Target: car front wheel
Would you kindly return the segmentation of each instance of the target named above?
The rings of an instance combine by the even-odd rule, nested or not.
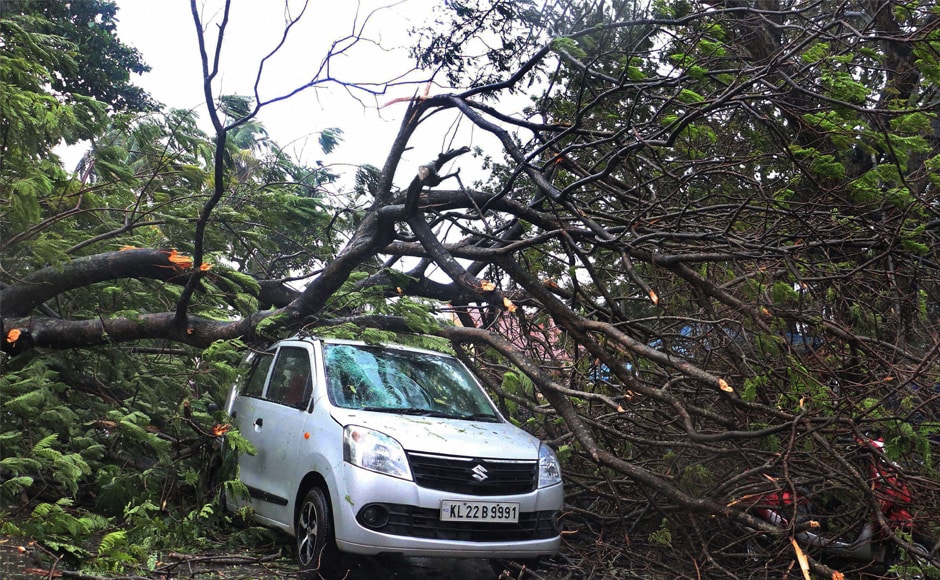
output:
[[[295,524],[298,560],[300,565],[301,578],[316,579],[320,578],[329,579],[339,577],[341,568],[341,556],[335,545],[328,498],[321,488],[313,487],[307,492],[297,513]]]

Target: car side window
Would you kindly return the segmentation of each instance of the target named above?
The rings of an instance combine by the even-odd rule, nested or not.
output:
[[[271,380],[265,398],[272,401],[288,405],[297,408],[305,408],[312,393],[312,386],[311,367],[309,355],[306,349],[294,347],[284,347],[279,350]]]
[[[240,395],[260,398],[262,394],[266,378],[273,359],[273,353],[264,352],[257,355],[251,367],[243,389],[240,391]]]

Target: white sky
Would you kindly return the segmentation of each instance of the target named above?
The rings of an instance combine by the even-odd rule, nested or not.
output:
[[[301,21],[295,26],[279,54],[265,64],[258,90],[262,99],[283,95],[313,79],[331,43],[353,32],[358,8],[358,26],[366,25],[362,36],[376,42],[362,43],[331,62],[331,76],[347,82],[382,82],[408,72],[412,65],[405,48],[409,42],[406,31],[432,15],[432,7],[441,3],[433,0],[374,1],[311,0]],[[405,102],[377,109],[394,98],[410,97],[423,86],[407,85],[392,88],[387,94],[375,97],[359,92],[360,103],[341,87],[333,85],[308,90],[262,110],[259,118],[274,141],[310,165],[319,158],[339,172],[352,166],[367,163],[381,167],[403,117]],[[188,0],[117,0],[118,36],[126,44],[137,48],[152,71],[132,80],[168,107],[200,110],[204,128],[211,133],[202,91],[202,74],[195,28]],[[283,0],[233,0],[214,93],[251,95],[261,59],[281,41],[285,20]],[[400,185],[409,182],[417,166],[435,158],[438,153],[452,147],[481,145],[471,132],[464,132],[459,140],[451,142],[450,126],[455,116],[449,116],[419,132],[411,144],[416,146],[401,163],[396,181]],[[198,0],[204,23],[209,23],[208,47],[211,57],[221,13],[222,0]],[[344,142],[329,156],[322,155],[317,141],[320,130],[336,126],[344,131]],[[290,10],[299,11],[304,2],[290,0]],[[459,160],[461,167],[472,163],[468,154]],[[447,90],[434,86],[432,94]],[[385,7],[369,16],[373,9]]]

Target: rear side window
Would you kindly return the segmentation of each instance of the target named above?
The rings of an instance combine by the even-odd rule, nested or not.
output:
[[[311,367],[309,355],[306,349],[293,347],[284,347],[279,350],[274,369],[268,389],[265,395],[266,399],[298,408],[304,408],[312,393]]]
[[[240,393],[241,395],[260,398],[262,394],[265,381],[270,367],[273,360],[273,353],[266,352],[257,354],[253,362],[244,386]]]

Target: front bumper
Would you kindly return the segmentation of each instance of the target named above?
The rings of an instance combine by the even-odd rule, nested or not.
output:
[[[343,551],[367,555],[391,553],[415,557],[492,557],[525,558],[556,554],[561,546],[557,519],[564,502],[563,488],[561,484],[520,495],[488,496],[471,496],[419,487],[415,483],[375,473],[343,463],[341,480],[345,482],[345,494],[332,499],[334,511],[334,526],[337,546]],[[441,500],[518,502],[520,514],[519,523],[465,522],[440,521]],[[388,522],[373,530],[365,526],[358,517],[367,506],[379,506],[388,511]]]

